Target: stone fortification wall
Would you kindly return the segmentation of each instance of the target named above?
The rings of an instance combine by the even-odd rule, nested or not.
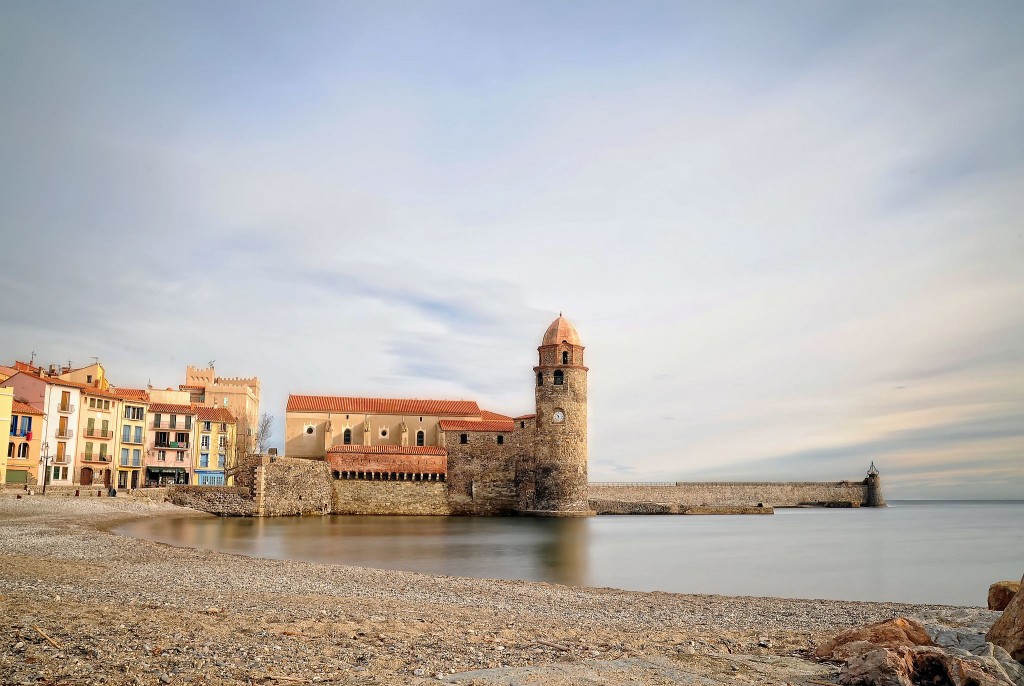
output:
[[[262,457],[254,471],[254,496],[257,514],[264,516],[278,516],[320,514],[329,514],[334,508],[334,493],[329,466],[325,461],[277,457],[278,458]]]
[[[520,433],[512,431],[493,432],[471,431],[449,431],[444,433],[445,447],[448,452],[448,471],[446,479],[448,487],[448,498],[452,512],[456,514],[499,514],[515,512],[517,506],[516,465],[524,448],[520,441]],[[467,443],[461,443],[461,435],[466,435]],[[503,444],[496,443],[499,434],[502,438]]]
[[[446,483],[439,482],[385,481],[339,480],[333,482],[335,501],[334,510],[335,514],[402,515],[451,515],[452,511],[448,498],[448,487]]]
[[[256,514],[255,505],[248,490],[244,488],[224,486],[208,486],[180,485],[169,488],[169,499],[173,504],[223,516],[251,516]]]
[[[660,484],[608,484],[592,483],[589,487],[590,499],[598,501],[640,502],[690,506],[710,505],[715,506],[737,506],[762,504],[775,507],[794,507],[802,505],[842,505],[867,506],[869,502],[869,490],[865,481],[838,481],[838,482],[683,482]]]

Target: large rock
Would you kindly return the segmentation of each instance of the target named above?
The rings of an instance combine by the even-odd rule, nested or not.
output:
[[[1011,581],[1000,581],[991,585],[988,592],[988,609],[995,611],[1003,611],[1009,604],[1012,599],[1019,591],[1021,587],[1021,582]]]
[[[916,621],[904,618],[893,619],[847,630],[839,634],[818,648],[815,653],[818,658],[830,660],[847,660],[854,655],[859,655],[867,652],[868,647],[883,648],[922,646],[933,646],[934,644],[923,625]]]
[[[1005,649],[1014,659],[1020,662],[1024,662],[1024,592],[1018,591],[1004,610],[1002,615],[991,628],[986,636],[986,640]],[[1021,582],[1024,584],[1024,577]]]
[[[851,658],[840,677],[840,682],[847,686],[1012,686],[1012,682],[994,659],[984,660],[978,658],[964,659],[952,655],[938,647],[922,646],[907,647],[901,646],[891,649],[878,649]]]

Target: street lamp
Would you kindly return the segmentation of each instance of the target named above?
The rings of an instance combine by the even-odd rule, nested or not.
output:
[[[49,445],[47,441],[44,441],[42,445],[44,456],[44,462],[43,485],[42,494],[45,495],[46,491],[46,486],[49,480],[48,459],[48,451]]]

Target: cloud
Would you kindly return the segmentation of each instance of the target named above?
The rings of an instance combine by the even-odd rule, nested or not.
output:
[[[511,413],[531,411],[536,344],[548,322],[563,309],[584,336],[590,373],[591,467],[593,478],[854,478],[875,458],[898,494],[1004,494],[1021,483],[1023,379],[1024,183],[1024,54],[1014,28],[1022,17],[1016,4],[869,7],[853,3],[757,5],[599,3],[585,9],[541,3],[494,4],[486,11],[442,2],[423,9],[311,4],[241,16],[230,6],[9,8],[0,27],[7,95],[0,104],[0,203],[9,255],[0,278],[9,305],[3,318],[6,356],[61,361],[100,355],[114,379],[128,385],[181,383],[184,365],[214,359],[226,375],[260,375],[265,409],[281,417],[287,392],[475,398],[483,406]]]

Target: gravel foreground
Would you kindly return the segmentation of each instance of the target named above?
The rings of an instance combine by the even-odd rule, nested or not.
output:
[[[150,517],[209,516],[176,506],[126,498],[83,499],[0,496],[0,684],[438,684],[588,684],[818,684],[834,682],[838,667],[803,659],[818,644],[843,628],[902,615],[928,622],[983,630],[999,615],[980,608],[636,592],[513,581],[482,580],[255,558],[182,548],[116,535],[107,530],[123,522]]]

